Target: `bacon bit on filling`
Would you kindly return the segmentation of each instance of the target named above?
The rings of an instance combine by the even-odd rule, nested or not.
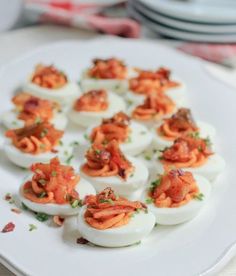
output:
[[[162,116],[167,115],[172,113],[175,107],[174,103],[169,97],[164,94],[160,93],[156,94],[151,94],[147,96],[143,104],[137,106],[132,113],[132,117],[135,119],[146,121],[147,120],[157,120],[161,118]]]
[[[208,159],[209,156],[213,154],[213,153],[209,148],[207,141],[203,139],[196,137],[191,137],[185,136],[187,137],[182,137],[177,139],[172,146],[164,150],[161,157],[160,156],[161,161],[166,167],[171,166],[173,166],[177,168],[196,167],[202,166]]]
[[[53,151],[53,148],[56,146],[63,135],[64,132],[56,129],[51,124],[46,122],[41,122],[43,123],[34,124],[17,129],[12,129],[7,131],[5,135],[12,140],[13,145],[21,151],[25,153],[28,153],[36,155],[37,154]]]
[[[90,139],[93,143],[98,144],[105,144],[115,139],[118,143],[122,143],[126,141],[129,135],[130,131],[129,125],[130,123],[130,118],[125,114],[126,113],[120,112],[116,114],[111,118],[103,120],[101,125],[93,129],[91,135],[90,134]]]
[[[44,88],[53,89],[58,89],[64,86],[68,81],[66,75],[62,72],[57,69],[52,65],[48,66],[45,66],[41,64],[40,64],[36,66],[35,71],[31,80],[34,83]]]
[[[111,59],[94,59],[93,62],[93,67],[89,69],[88,74],[89,76],[93,78],[104,79],[125,79],[127,75],[127,68],[122,61],[119,60],[114,58],[109,58]]]
[[[112,188],[107,188],[97,195],[93,195],[87,196],[86,200],[87,208],[85,212],[84,217],[85,221],[92,227],[101,230],[109,229],[123,226],[129,223],[130,220],[135,211],[139,211],[141,210],[145,211],[147,207],[142,203],[138,201],[133,201],[133,202],[121,197],[117,197],[111,189]]]
[[[119,176],[123,179],[126,179],[129,174],[133,172],[134,168],[130,162],[128,161],[120,150],[117,141],[113,140],[106,145],[98,144],[93,144],[91,148],[87,151],[86,155],[87,161],[82,167],[83,172],[88,175],[94,177],[99,177]]]
[[[36,120],[45,121],[47,122],[53,118],[53,112],[55,109],[59,110],[59,106],[50,101],[39,98],[23,92],[13,97],[12,101],[15,105],[17,109],[19,112],[18,119],[23,120],[25,121],[26,125],[33,124]]]
[[[62,204],[72,204],[75,200],[79,200],[79,196],[75,189],[75,187],[78,183],[80,179],[80,176],[75,174],[74,170],[71,166],[61,165],[57,157],[51,159],[50,164],[36,163],[31,166],[31,170],[34,174],[31,180],[26,182],[23,187],[23,193],[24,197],[33,202],[43,204],[51,203]]]
[[[180,84],[177,82],[170,80],[170,70],[169,70],[165,68],[161,68],[156,71],[140,71],[138,76],[130,79],[129,84],[130,90],[138,94],[149,94],[155,92],[165,91],[170,88],[179,86]]]
[[[91,90],[83,95],[76,101],[74,106],[74,110],[78,111],[82,111],[97,112],[107,110],[109,105],[107,92],[104,90]]]
[[[198,132],[198,128],[195,122],[192,117],[190,109],[185,108],[181,108],[170,118],[164,120],[164,123],[157,129],[157,133],[167,140],[173,141],[177,138],[186,135]]]
[[[183,171],[179,169],[177,170],[172,170],[170,171],[155,182],[150,189],[149,196],[153,199],[155,206],[163,208],[165,207],[170,208],[179,207],[186,204],[198,194],[199,190],[193,177],[192,173]],[[159,185],[155,185],[156,182]]]

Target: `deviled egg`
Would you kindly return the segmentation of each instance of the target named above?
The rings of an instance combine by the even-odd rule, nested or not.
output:
[[[112,117],[107,119],[103,119],[102,123],[98,126],[92,127],[87,130],[85,134],[79,139],[82,141],[82,145],[86,145],[88,147],[89,143],[93,143],[100,144],[98,143],[106,144],[114,139],[118,142],[122,151],[129,155],[137,155],[141,153],[151,144],[152,140],[152,135],[145,126],[131,120],[129,116],[122,112],[118,112]]]
[[[107,59],[94,59],[93,64],[90,68],[84,71],[81,78],[81,86],[83,91],[87,91],[97,89],[106,89],[115,92],[119,93],[123,93],[127,91],[129,86],[128,79],[137,74],[134,70],[126,66],[122,61],[115,58],[111,58]]]
[[[171,71],[166,68],[160,68],[155,71],[147,70],[136,70],[138,74],[129,80],[129,90],[125,95],[126,100],[131,104],[140,104],[144,101],[146,96],[151,94],[160,93],[165,93],[169,97],[179,106],[187,106],[186,95],[186,88],[184,83],[174,76],[173,78],[171,75]]]
[[[101,123],[102,119],[111,117],[111,116],[120,111],[124,111],[126,108],[124,100],[118,96],[112,93],[102,89],[103,90],[92,90],[84,94],[77,100],[76,100],[72,109],[69,113],[69,117],[73,123],[83,127],[88,127],[92,125]]]
[[[117,196],[109,187],[96,196],[89,196],[86,198],[87,206],[83,206],[78,218],[78,229],[81,235],[90,242],[96,245],[106,247],[121,247],[135,244],[141,241],[150,234],[155,224],[155,216],[151,213],[147,212],[146,206],[142,203],[138,201],[130,201],[122,197]]]
[[[154,214],[156,218],[156,223],[164,225],[173,225],[185,222],[190,220],[194,218],[200,211],[207,201],[211,191],[211,185],[207,179],[202,176],[188,172],[179,169],[177,170],[172,170],[158,177],[152,182],[150,187],[145,191],[144,198],[146,201],[148,208],[148,210]]]
[[[142,104],[137,106],[132,106],[130,107],[131,117],[141,123],[144,124],[149,127],[152,126],[164,118],[165,118],[171,115],[176,112],[176,108],[177,109],[175,104],[169,97],[162,93],[154,93],[156,94],[152,94],[148,95]]]
[[[7,139],[4,146],[4,151],[9,160],[15,164],[21,167],[25,168],[29,168],[33,163],[42,162],[48,162],[52,158],[56,156],[63,162],[68,162],[72,159],[73,148],[70,144],[71,141],[67,141],[67,139],[63,137],[64,133],[63,131],[55,129],[50,123],[43,122],[27,126],[17,129],[12,129],[7,131],[6,134]]]
[[[67,76],[61,71],[56,68],[52,65],[44,65],[40,64],[36,66],[35,70],[25,84],[24,83],[23,90],[33,95],[59,103],[63,106],[71,105],[74,100],[80,93],[79,87],[76,83],[69,81]]]
[[[35,212],[44,213],[50,215],[59,215],[63,216],[74,215],[78,213],[85,197],[89,195],[95,195],[96,193],[92,185],[75,173],[73,167],[60,164],[60,160],[56,157],[50,160],[50,163],[36,163],[31,166],[31,170],[34,175],[29,176],[21,186],[19,190],[19,195],[21,202],[25,204],[29,209]]]
[[[45,121],[49,122],[54,125],[56,129],[64,130],[67,124],[67,119],[65,115],[61,110],[59,105],[50,101],[33,96],[27,93],[23,92],[13,97],[12,101],[16,108],[6,112],[1,115],[2,122],[5,127],[9,129],[17,128],[21,128],[25,125],[29,125],[36,122]]]
[[[204,122],[200,121],[195,122],[192,116],[190,109],[185,108],[181,108],[169,118],[163,120],[162,122],[152,129],[153,137],[153,144],[156,149],[163,149],[171,146],[176,139],[182,136],[188,135],[199,136],[203,138],[209,137],[212,141],[216,132],[214,127]]]
[[[215,180],[218,175],[224,170],[225,166],[225,162],[223,158],[219,155],[213,152],[210,148],[210,143],[209,139],[204,139],[197,137],[186,136],[176,139],[173,145],[169,147],[164,149],[155,164],[155,169],[157,173],[163,173],[166,169],[171,168],[181,168],[187,171],[201,175],[211,181]]]
[[[133,157],[125,157],[119,148],[117,141],[113,140],[106,145],[98,144],[93,144],[86,154],[86,161],[81,167],[81,175],[85,178],[92,183],[97,192],[101,191],[105,188],[109,186],[119,195],[124,196],[130,199],[134,199],[139,198],[143,190],[148,178],[148,171],[141,161]]]

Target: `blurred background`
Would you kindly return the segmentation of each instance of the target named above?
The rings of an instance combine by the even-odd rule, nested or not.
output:
[[[0,0],[0,35],[13,30],[26,28],[45,24],[62,25],[71,28],[126,37],[133,38],[147,37],[156,38],[160,41],[167,41],[181,50],[193,55],[221,64],[225,64],[231,66],[229,59],[236,54],[236,0],[130,0],[126,1],[122,0],[9,0]]]

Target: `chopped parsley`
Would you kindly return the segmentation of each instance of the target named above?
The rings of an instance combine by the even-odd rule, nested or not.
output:
[[[40,134],[41,139],[42,138],[46,136],[48,133],[48,129],[43,129],[41,133]]]
[[[153,202],[154,200],[152,198],[148,198],[144,201],[148,204],[154,203]]]
[[[114,203],[112,199],[100,199],[99,202],[102,203],[108,203],[113,205]]]
[[[61,140],[59,140],[59,145],[62,146],[63,146],[63,141]]]
[[[131,143],[132,142],[132,138],[129,136],[126,141],[126,143]]]
[[[151,181],[150,187],[151,185],[150,190],[151,192],[155,190],[155,188],[161,184],[161,176],[160,178],[152,182]]]
[[[42,118],[38,117],[35,119],[35,124],[40,124],[42,120],[40,119]]]
[[[90,140],[88,134],[84,133],[86,134],[83,135],[86,140]]]
[[[55,177],[56,175],[57,177],[57,172],[56,171],[52,171],[51,174],[51,176]]]
[[[29,209],[22,201],[21,206],[23,210],[28,210],[29,210]]]
[[[200,193],[196,195],[195,194],[194,199],[198,200],[201,201],[202,201],[204,197],[204,194],[202,193]]]
[[[101,150],[97,149],[95,149],[95,152],[98,156],[101,152]]]
[[[70,155],[72,156],[69,156],[65,162],[67,162],[65,163],[69,165],[71,162],[71,161],[74,157],[74,155]]]
[[[74,141],[70,143],[70,146],[74,147],[79,146],[79,142],[75,141]]]
[[[145,155],[145,159],[149,161],[151,160],[151,156],[149,155]]]
[[[36,215],[36,219],[40,221],[41,222],[47,221],[49,219],[49,215],[48,215],[44,213],[37,213]]]
[[[47,195],[46,192],[43,192],[39,194],[38,198],[43,198]]]
[[[32,231],[37,229],[37,226],[33,224],[29,224],[29,231]]]
[[[207,147],[211,147],[212,145],[212,143],[209,137],[208,137],[204,139],[205,143],[206,143]]]
[[[198,132],[192,132],[194,133],[190,133],[189,136],[196,139],[199,138],[200,138],[200,133]]]
[[[43,187],[46,183],[46,180],[44,179],[39,179],[38,181]]]
[[[72,208],[75,208],[83,206],[83,204],[82,200],[79,200],[77,199],[70,202]]]

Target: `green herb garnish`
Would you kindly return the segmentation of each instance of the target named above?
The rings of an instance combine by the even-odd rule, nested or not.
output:
[[[22,201],[21,205],[23,210],[29,210],[29,209]]]
[[[82,200],[74,199],[76,200],[71,201],[71,203],[70,203],[72,208],[82,207],[83,205],[83,204]]]
[[[196,195],[195,194],[194,199],[198,200],[201,201],[202,201],[204,197],[204,194],[202,193],[200,193]]]
[[[144,158],[149,161],[151,160],[151,156],[147,155],[146,154]]]
[[[112,199],[100,199],[99,202],[102,203],[108,203],[113,205],[114,203]]]
[[[42,198],[46,196],[47,195],[46,192],[43,192],[39,194],[38,198]]]
[[[74,155],[70,155],[72,156],[69,156],[65,162],[67,162],[65,163],[69,165],[71,162],[71,161],[74,157]]]
[[[36,219],[42,222],[47,221],[49,219],[49,215],[48,215],[44,213],[37,213],[36,215]]]
[[[29,231],[32,231],[37,229],[37,226],[33,224],[29,224]]]
[[[148,204],[154,203],[153,202],[154,200],[152,198],[148,198],[144,201]]]

